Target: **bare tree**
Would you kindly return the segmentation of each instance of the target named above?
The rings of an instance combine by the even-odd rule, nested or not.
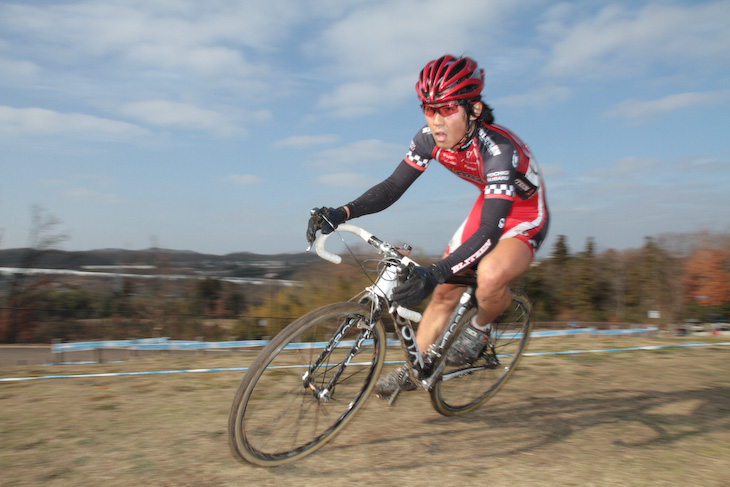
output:
[[[27,279],[23,273],[19,272],[14,277],[9,287],[7,299],[6,314],[0,321],[0,338],[7,343],[16,343],[24,337],[30,337],[36,324],[34,317],[33,300],[35,292],[42,288],[48,279]],[[55,248],[62,242],[68,238],[67,234],[57,232],[57,228],[62,222],[37,204],[31,208],[31,228],[28,241],[29,245],[21,259],[20,268],[34,268],[46,252]]]
[[[31,227],[29,236],[27,249],[21,261],[21,267],[26,268],[31,268],[35,266],[43,255],[49,251],[55,249],[59,244],[68,239],[68,235],[61,233],[56,233],[57,228],[62,222],[54,215],[47,213],[45,209],[38,205],[33,205],[31,209]]]

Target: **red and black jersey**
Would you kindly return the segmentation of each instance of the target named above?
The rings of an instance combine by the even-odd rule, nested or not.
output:
[[[473,184],[480,191],[474,207],[449,244],[447,257],[435,265],[442,280],[476,263],[494,247],[500,238],[518,238],[529,244],[533,252],[538,249],[546,234],[549,220],[543,180],[538,166],[526,145],[515,135],[507,129],[498,125],[479,122],[471,136],[457,149],[442,149],[437,146],[427,126],[416,134],[404,159],[389,178],[375,186],[348,205],[352,217],[377,212],[393,204],[434,160],[459,177]]]

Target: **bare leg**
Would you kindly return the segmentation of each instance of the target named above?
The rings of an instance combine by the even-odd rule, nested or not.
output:
[[[493,251],[483,258],[478,265],[477,277],[478,281],[477,292],[477,298],[479,309],[476,321],[478,325],[485,325],[493,320],[501,313],[508,308],[511,302],[510,283],[528,269],[533,257],[531,249],[522,241],[512,238],[501,240]]]
[[[517,239],[510,238],[500,240],[496,247],[479,262],[478,269],[477,299],[479,306],[477,323],[483,325],[492,321],[511,304],[510,282],[527,270],[533,258],[531,250],[528,245]],[[436,341],[443,330],[463,291],[463,287],[449,284],[442,284],[437,287],[417,329],[417,342],[419,349],[423,352]]]
[[[435,343],[444,328],[456,305],[465,288],[450,284],[441,284],[435,289],[431,300],[424,312],[421,321],[418,326],[416,334],[416,340],[420,351],[425,352],[431,344]]]

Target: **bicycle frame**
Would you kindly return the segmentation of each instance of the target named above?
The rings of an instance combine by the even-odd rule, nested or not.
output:
[[[468,310],[476,305],[475,301],[476,277],[472,276],[450,278],[449,283],[462,285],[466,288],[448,322],[435,344],[426,351],[419,350],[412,322],[419,322],[421,318],[420,313],[395,305],[388,306],[394,288],[407,274],[408,268],[418,264],[389,243],[381,241],[360,227],[348,224],[341,224],[336,231],[355,234],[376,249],[383,257],[382,261],[384,266],[375,282],[365,290],[365,294],[359,302],[371,305],[371,315],[369,319],[372,326],[386,311],[394,318],[395,330],[409,366],[417,383],[427,391],[431,390],[445,367],[446,357],[445,351],[461,330],[457,329],[461,319]],[[318,256],[336,264],[341,263],[341,257],[325,250],[325,243],[330,234],[320,236],[315,246]],[[440,379],[445,380],[468,373],[476,367],[468,367]],[[350,351],[347,363],[357,352],[363,340],[359,340]],[[332,380],[333,383],[343,370],[338,370]],[[319,392],[321,398],[327,394],[325,390]],[[305,385],[315,391],[312,385]],[[349,323],[342,323],[343,328]],[[305,381],[308,373],[303,377]]]
[[[248,369],[238,388],[229,414],[228,429],[229,445],[235,458],[261,466],[275,466],[295,461],[317,450],[333,438],[363,407],[372,391],[378,391],[392,405],[401,391],[398,379],[393,387],[380,387],[377,383],[385,362],[387,335],[384,322],[392,318],[408,371],[417,386],[428,391],[433,406],[441,415],[452,416],[469,412],[482,405],[497,393],[516,367],[532,328],[532,308],[524,293],[513,293],[511,306],[493,322],[487,337],[487,349],[476,358],[461,365],[459,360],[447,360],[447,354],[477,308],[475,275],[452,278],[447,282],[465,288],[449,320],[434,344],[426,350],[419,350],[413,324],[421,320],[420,313],[403,308],[392,302],[393,289],[405,279],[415,263],[407,256],[408,252],[381,241],[359,227],[343,224],[337,231],[353,233],[376,249],[380,255],[377,275],[362,292],[347,302],[330,303],[308,312],[284,328],[262,351]],[[340,263],[340,257],[326,251],[324,246],[327,236],[319,236],[316,247],[318,254],[331,262]],[[502,366],[500,357],[509,357]],[[302,348],[310,349],[300,354]]]

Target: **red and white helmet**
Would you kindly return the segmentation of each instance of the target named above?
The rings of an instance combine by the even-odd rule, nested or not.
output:
[[[456,58],[450,55],[446,55],[428,63],[420,72],[419,79],[415,86],[418,96],[422,103],[435,104],[463,100],[478,99],[484,84],[484,71],[478,67],[476,62],[468,57]]]

